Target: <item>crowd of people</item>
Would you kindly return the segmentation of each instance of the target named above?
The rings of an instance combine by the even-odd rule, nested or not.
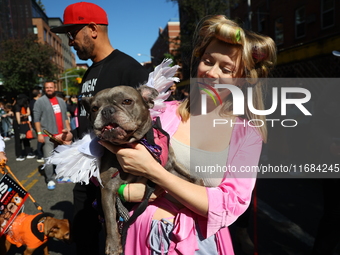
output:
[[[37,162],[44,163],[43,146],[45,143],[38,140],[39,135],[35,126],[34,113],[34,104],[44,95],[46,95],[45,83],[42,88],[35,88],[31,91],[30,96],[23,94],[19,94],[11,100],[4,100],[0,101],[0,134],[5,142],[13,139],[15,144],[15,149],[16,161],[23,161],[26,159],[36,159]],[[53,88],[53,94],[59,97],[65,107],[66,117],[70,122],[74,123],[70,129],[76,128],[77,122],[76,124],[77,107],[78,103],[76,95],[72,95],[66,98],[63,92],[56,91],[56,85],[52,80]],[[32,132],[33,136],[28,138],[24,136],[25,129],[21,127],[27,125]],[[33,138],[37,138],[37,142],[36,146],[31,144]],[[59,132],[55,132],[56,135]]]
[[[232,242],[228,227],[236,222],[242,227],[243,237],[249,238],[243,230],[246,228],[253,191],[256,181],[256,173],[249,173],[241,176],[234,172],[224,172],[212,177],[192,169],[196,165],[218,164],[222,167],[228,165],[238,169],[242,166],[254,166],[259,163],[262,146],[267,140],[267,130],[265,125],[221,125],[213,130],[209,127],[213,119],[222,119],[235,123],[241,123],[245,120],[254,120],[265,121],[265,116],[256,115],[245,106],[244,116],[233,115],[233,99],[229,89],[210,89],[214,84],[223,83],[232,84],[238,89],[244,92],[250,87],[252,91],[251,98],[255,109],[263,110],[264,106],[262,78],[267,78],[276,61],[276,46],[272,39],[245,29],[223,15],[214,15],[205,18],[198,25],[193,39],[194,45],[191,64],[191,75],[197,82],[190,85],[190,93],[181,98],[173,91],[160,117],[163,129],[168,133],[177,160],[199,179],[203,180],[204,185],[196,185],[170,173],[161,165],[155,159],[143,145],[137,143],[128,148],[120,147],[104,141],[99,141],[100,145],[115,154],[124,172],[144,177],[155,183],[157,187],[146,209],[128,229],[126,243],[123,248],[126,255],[150,254],[234,254]],[[55,144],[43,133],[43,129],[49,130],[54,136],[65,144],[71,144],[76,139],[80,139],[92,129],[85,113],[77,98],[93,95],[104,89],[123,84],[128,86],[137,87],[148,80],[148,71],[131,57],[112,46],[108,34],[108,18],[106,12],[96,4],[81,2],[68,5],[64,12],[64,24],[50,30],[56,33],[65,33],[69,39],[69,45],[74,47],[79,58],[83,60],[91,59],[93,63],[82,79],[83,84],[95,84],[91,86],[81,86],[78,95],[70,96],[67,103],[56,96],[55,84],[49,81],[44,84],[44,92],[33,91],[31,104],[26,96],[19,94],[14,105],[7,107],[0,103],[2,121],[8,117],[10,125],[2,125],[2,133],[5,141],[10,139],[12,128],[14,132],[17,161],[38,157],[37,160],[48,157]],[[98,220],[99,212],[93,206],[94,201],[100,201],[100,188],[94,181],[86,185],[76,183],[73,190],[74,205],[73,226],[72,231],[78,254],[85,255],[99,255],[99,233],[103,224]],[[120,188],[120,195],[127,203],[139,203],[143,197],[146,188],[144,183],[128,183]],[[29,138],[21,136],[19,125],[28,122],[30,118],[37,137],[37,151],[33,154]],[[52,190],[56,187],[53,178],[53,165],[45,165],[47,189]],[[206,114],[201,113],[202,95],[212,95],[204,91],[210,90],[219,98],[220,104],[212,97],[206,97]],[[7,160],[2,139],[0,139],[0,159]],[[209,135],[201,135],[209,130]],[[129,213],[133,214],[135,207]]]

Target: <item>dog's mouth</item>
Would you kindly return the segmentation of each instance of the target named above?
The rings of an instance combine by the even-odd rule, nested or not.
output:
[[[106,131],[112,132],[113,130],[119,127],[119,125],[115,123],[110,123],[102,128],[101,133],[104,133]]]
[[[102,127],[99,135],[97,135],[99,138],[105,140],[116,143],[125,143],[128,138],[134,133],[134,130],[129,130],[125,129],[116,123],[109,123]]]

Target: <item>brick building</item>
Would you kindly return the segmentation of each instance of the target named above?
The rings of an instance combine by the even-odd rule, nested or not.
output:
[[[173,56],[175,56],[179,54],[178,49],[180,45],[180,41],[179,37],[180,33],[180,23],[178,19],[170,19],[167,23],[164,29],[160,28],[159,29],[159,34],[157,39],[151,49],[152,63],[153,66],[160,64],[165,57],[164,53],[165,54],[170,54]],[[181,63],[176,63],[179,64]]]
[[[52,57],[53,62],[58,66],[60,73],[67,69],[75,67],[75,56],[68,45],[68,40],[66,35],[57,35],[50,31],[50,27],[62,24],[61,20],[58,18],[48,18],[46,14],[36,2],[35,0],[0,0],[0,40],[4,40],[12,38],[23,38],[30,34],[36,34],[39,42],[48,44],[54,48],[56,54]]]
[[[69,40],[66,34],[57,34],[50,32],[51,33],[60,38],[61,42],[61,52],[60,52],[62,59],[63,64],[62,65],[62,71],[67,70],[76,66],[75,60],[75,56],[73,52],[72,53],[71,48],[68,43],[69,43]],[[48,18],[48,24],[50,28],[62,25],[63,23],[60,18]]]
[[[274,39],[278,48],[278,60],[276,69],[274,71],[274,76],[279,77],[340,77],[340,63],[338,59],[332,55],[332,50],[340,50],[340,16],[336,15],[340,10],[340,1],[334,0],[297,0],[293,1],[279,0],[256,0],[248,1],[240,0],[228,10],[227,15],[243,24],[245,28],[267,35]]]

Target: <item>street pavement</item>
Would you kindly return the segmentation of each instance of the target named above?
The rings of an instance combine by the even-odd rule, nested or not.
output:
[[[73,201],[72,195],[73,183],[67,183],[57,184],[56,189],[52,191],[47,190],[47,187],[45,183],[44,176],[40,174],[41,163],[36,162],[36,159],[29,159],[19,162],[16,161],[14,146],[14,137],[10,141],[6,141],[6,154],[8,158],[8,162],[7,164],[16,177],[23,185],[33,198],[42,208],[44,212],[48,212],[54,214],[56,218],[63,218],[72,219]],[[76,254],[74,244],[67,244],[61,241],[52,240],[50,239],[48,243],[50,255],[72,255]],[[40,212],[29,198],[25,201],[24,212],[28,214],[35,214]],[[18,248],[12,245],[9,255],[21,255],[24,249],[22,248]],[[43,255],[43,249],[37,249],[33,255]],[[37,139],[33,139],[31,143],[32,148],[36,148]]]
[[[254,245],[258,247],[257,254],[264,255],[310,255],[319,220],[322,214],[322,197],[320,180],[312,179],[291,178],[293,179],[258,179],[256,187],[256,207],[252,206],[252,212],[249,221],[249,233],[252,239],[256,236]],[[44,178],[40,173],[39,168],[41,164],[36,162],[36,159],[27,159],[21,162],[15,161],[14,144],[14,138],[6,142],[6,152],[9,160],[8,165],[17,177],[32,196],[42,207],[44,211],[52,213],[58,218],[63,218],[72,219],[72,210],[73,206],[72,191],[74,184],[70,183],[57,184],[56,189],[52,191],[47,190]],[[49,249],[51,255],[71,255],[75,254],[75,249],[74,244],[66,244],[62,242],[53,240],[49,240]],[[30,199],[26,201],[24,211],[29,214],[35,214],[39,212]],[[9,255],[20,255],[24,249],[20,248],[12,247]],[[234,242],[235,255],[244,255],[240,248],[238,243]],[[36,140],[31,140],[31,146],[36,149]],[[33,255],[42,255],[43,251],[39,249]],[[235,226],[229,227],[233,236],[235,231]],[[336,254],[340,254],[339,250]]]

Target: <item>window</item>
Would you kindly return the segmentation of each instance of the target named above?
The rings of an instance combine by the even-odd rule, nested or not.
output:
[[[284,39],[283,28],[283,18],[281,17],[275,20],[275,41],[277,45],[283,44]]]
[[[321,0],[321,14],[322,24],[322,28],[325,28],[330,27],[334,25],[334,0]]]
[[[249,18],[249,14],[247,13],[244,17],[243,21],[244,19],[244,28],[248,30],[251,30],[251,26]]]
[[[258,20],[258,32],[263,32],[265,30],[266,16],[267,15],[266,11],[265,6],[262,6],[258,8],[258,14],[257,12]]]
[[[300,38],[304,36],[305,36],[305,16],[305,7],[301,7],[295,11],[295,32],[296,38]]]
[[[36,27],[34,24],[33,29],[33,33],[37,35],[38,33],[37,25]]]

